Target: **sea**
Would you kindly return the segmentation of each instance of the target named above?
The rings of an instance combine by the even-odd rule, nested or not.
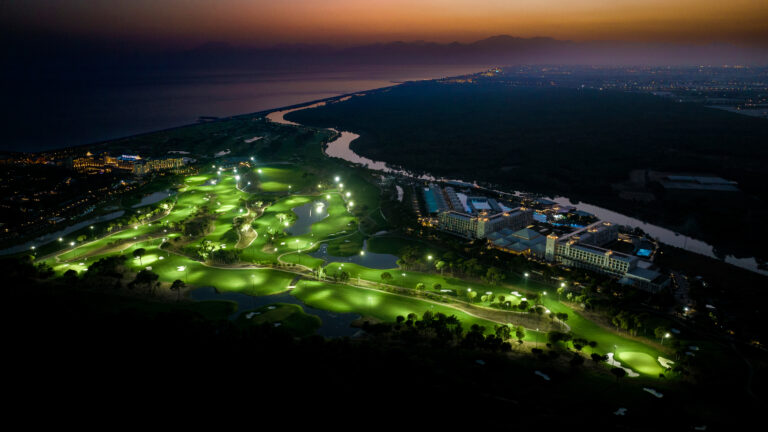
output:
[[[224,117],[268,110],[334,96],[390,86],[401,82],[454,76],[483,71],[486,66],[460,66],[440,65],[418,66],[370,66],[360,67],[344,65],[337,68],[325,67],[321,70],[292,69],[274,70],[179,70],[120,74],[113,79],[102,76],[92,79],[86,76],[54,77],[44,80],[20,80],[3,85],[5,95],[0,103],[0,127],[4,137],[0,142],[0,151],[41,151],[99,142],[194,123],[205,117]]]

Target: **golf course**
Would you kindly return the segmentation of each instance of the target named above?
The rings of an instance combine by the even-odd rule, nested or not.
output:
[[[37,259],[51,266],[57,274],[83,274],[101,259],[123,255],[129,272],[150,271],[166,289],[177,280],[186,286],[185,295],[199,287],[213,287],[220,292],[236,292],[251,296],[265,296],[288,292],[309,307],[340,313],[352,313],[389,323],[413,313],[420,317],[426,312],[457,316],[466,330],[474,325],[483,327],[486,334],[493,334],[499,324],[525,325],[526,329],[521,340],[542,347],[547,341],[546,329],[558,329],[595,343],[582,349],[585,354],[613,354],[620,364],[645,377],[656,377],[664,371],[657,359],[664,354],[653,345],[625,336],[590,321],[546,290],[554,288],[512,275],[495,284],[452,277],[435,267],[439,249],[422,243],[429,266],[418,270],[369,268],[349,261],[348,257],[366,254],[364,246],[368,241],[375,252],[396,259],[402,240],[387,235],[387,222],[380,211],[381,191],[375,179],[362,169],[345,165],[323,155],[317,147],[304,146],[303,157],[291,161],[263,162],[252,156],[229,162],[214,160],[201,164],[198,172],[181,179],[170,198],[130,211],[141,217],[135,223],[90,229],[99,233],[79,242],[62,239],[40,247],[49,252]],[[277,311],[259,310],[254,322],[280,323],[281,318],[294,317],[285,325],[300,328],[303,335],[312,332],[318,325],[291,306],[283,306]],[[537,294],[542,325],[529,325],[534,314],[501,309],[502,298],[513,307]],[[328,258],[311,256],[323,246]],[[555,318],[555,314],[567,314],[567,322]],[[241,312],[237,321],[247,320]]]

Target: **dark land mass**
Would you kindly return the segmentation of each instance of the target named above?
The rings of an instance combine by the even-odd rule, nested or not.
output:
[[[728,347],[713,344],[698,358],[700,365],[691,377],[672,380],[614,377],[603,364],[570,362],[573,352],[543,346],[539,356],[516,350],[507,353],[478,344],[447,345],[420,325],[363,324],[367,336],[361,339],[346,338],[327,340],[319,336],[301,337],[285,328],[226,320],[235,306],[224,302],[178,303],[122,293],[110,285],[83,287],[84,280],[74,275],[47,279],[28,264],[2,260],[8,304],[34,307],[7,307],[7,367],[14,372],[4,380],[17,399],[13,406],[32,411],[37,408],[28,403],[42,392],[57,401],[49,412],[66,414],[86,406],[106,412],[135,417],[138,404],[174,416],[197,405],[201,416],[257,407],[263,421],[283,415],[282,410],[301,416],[290,421],[337,422],[329,413],[340,412],[385,421],[442,423],[467,418],[476,423],[534,425],[543,431],[573,425],[614,430],[686,430],[706,424],[708,429],[729,428],[756,420],[764,394],[752,396],[745,391],[748,370]],[[764,352],[749,350],[754,390],[763,393],[765,378]],[[661,400],[642,390],[648,386],[665,395]],[[628,408],[626,415],[614,415],[619,408]],[[548,381],[534,372],[546,374]],[[76,388],[79,396],[70,397]]]
[[[761,245],[768,240],[768,229],[764,223],[768,214],[768,195],[764,162],[768,156],[768,121],[649,95],[615,91],[544,87],[517,87],[501,80],[476,78],[472,81],[449,80],[409,83],[314,109],[292,112],[286,118],[303,124],[352,131],[362,136],[351,145],[358,154],[412,171],[466,180],[476,180],[509,189],[565,196],[609,208],[701,239],[716,246],[719,253],[768,259],[768,253]],[[712,175],[739,182],[737,192],[679,190],[666,189],[653,179],[654,172]]]

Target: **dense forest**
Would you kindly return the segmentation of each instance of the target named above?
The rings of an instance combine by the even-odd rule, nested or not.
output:
[[[439,81],[409,83],[318,108],[294,112],[286,118],[306,124],[352,131],[362,136],[351,145],[358,154],[417,172],[427,172],[446,177],[482,181],[512,189],[564,196],[614,209],[708,241],[724,253],[768,258],[759,245],[768,239],[768,230],[762,222],[768,214],[768,191],[763,178],[765,171],[763,162],[768,156],[768,121],[646,94],[586,89],[513,87],[502,81],[482,81],[470,83]],[[644,181],[624,187],[634,169],[719,176],[739,182],[740,192],[667,191],[657,183]],[[650,203],[620,198],[620,190],[640,191],[652,197]]]

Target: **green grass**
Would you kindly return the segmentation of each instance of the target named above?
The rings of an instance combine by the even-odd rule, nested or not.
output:
[[[275,263],[279,255],[284,262],[314,267],[321,265],[323,260],[306,255],[326,240],[331,255],[347,256],[360,252],[364,238],[357,230],[357,219],[347,208],[354,202],[353,210],[367,215],[376,213],[379,201],[379,190],[368,175],[326,159],[324,164],[310,168],[297,165],[265,165],[254,169],[250,175],[257,176],[256,190],[270,194],[268,200],[275,200],[251,225],[258,235],[251,245],[241,251],[241,261]],[[151,224],[143,224],[81,245],[61,255],[62,262],[48,261],[60,275],[71,268],[81,273],[105,253],[88,259],[84,256],[112,247],[117,242],[122,242],[119,249],[127,256],[129,269],[135,271],[150,267],[164,283],[180,279],[193,286],[214,286],[223,291],[233,291],[251,295],[268,295],[284,291],[296,275],[272,269],[237,269],[215,268],[159,249],[160,237],[180,235],[164,233],[165,223],[179,223],[206,205],[215,217],[212,231],[204,238],[232,249],[238,239],[231,225],[234,218],[245,213],[241,200],[252,198],[252,193],[238,191],[233,171],[219,173],[210,170],[183,180],[185,187],[177,193],[175,206],[169,215]],[[429,291],[466,300],[468,289],[479,293],[473,303],[489,307],[479,298],[487,292],[504,296],[515,305],[521,299],[510,294],[517,290],[523,295],[551,290],[542,303],[554,313],[563,312],[569,315],[568,323],[575,336],[598,342],[594,349],[587,347],[584,352],[615,353],[619,361],[645,375],[656,376],[661,370],[656,360],[660,353],[650,346],[614,333],[582,317],[578,313],[556,299],[553,288],[519,279],[509,280],[500,285],[493,286],[429,272],[370,269],[346,262],[342,267],[352,277],[380,283],[382,271],[388,271],[393,277],[389,284],[412,288],[423,282]],[[456,316],[468,327],[475,323],[491,331],[495,324],[443,305],[379,291],[321,282],[301,281],[292,293],[312,306],[338,312],[352,312],[389,321],[412,312],[421,315],[427,310]],[[309,233],[295,236],[286,235],[296,218],[292,209],[317,200],[326,201],[328,216],[311,226]],[[390,236],[370,238],[368,247],[371,252],[398,255],[404,247],[415,246],[425,255],[437,255],[438,250],[422,242]],[[277,322],[278,315],[287,329],[293,319],[299,334],[311,327],[309,316],[289,305],[260,315],[265,322]],[[203,314],[218,317],[231,315],[231,304],[207,302],[198,306]],[[132,257],[132,252],[139,247],[146,248],[146,254],[140,262]],[[327,269],[329,274],[340,271],[343,264],[331,262]],[[526,339],[544,341],[542,336],[528,330]],[[279,235],[273,244],[268,247],[269,234]],[[333,175],[338,175],[343,186],[333,181]],[[153,240],[139,240],[143,236],[156,236]],[[433,288],[436,283],[441,285],[442,292]],[[381,218],[372,218],[375,223],[382,224]]]
[[[319,317],[305,313],[302,307],[298,305],[290,304],[277,303],[250,311],[245,311],[238,316],[236,323],[244,325],[253,324],[275,324],[279,323],[281,328],[285,329],[298,336],[307,336],[315,333],[322,323]],[[257,312],[250,319],[246,318],[250,312]]]
[[[656,358],[646,353],[642,352],[620,351],[616,357],[622,364],[622,366],[626,366],[642,374],[652,376],[656,376],[664,371],[658,362]]]
[[[341,313],[356,313],[390,322],[394,321],[398,315],[406,316],[410,313],[416,313],[420,318],[425,311],[439,312],[448,315],[454,315],[461,320],[466,331],[474,323],[485,327],[487,333],[492,332],[496,324],[490,321],[473,317],[461,311],[442,305],[431,303],[417,299],[379,291],[360,288],[347,285],[340,285],[314,281],[307,281],[301,280],[291,293],[309,306]]]

